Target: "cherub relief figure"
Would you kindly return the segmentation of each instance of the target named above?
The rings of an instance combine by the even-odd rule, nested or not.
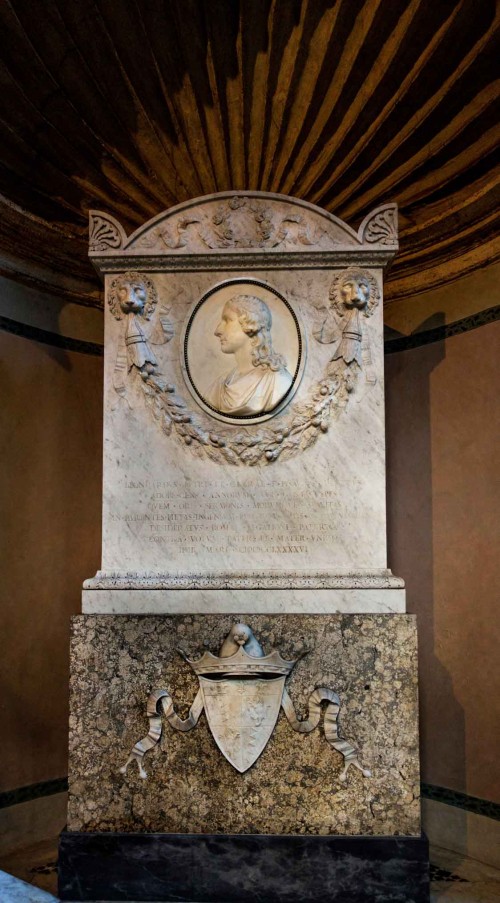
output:
[[[257,415],[274,409],[284,397],[292,385],[293,379],[286,367],[286,362],[283,356],[274,350],[271,336],[272,322],[271,310],[263,300],[255,296],[242,294],[234,296],[224,306],[219,323],[214,334],[219,340],[222,353],[234,355],[235,365],[227,374],[216,379],[209,389],[206,398],[215,409],[230,415]]]
[[[380,298],[378,286],[373,276],[369,273],[356,267],[350,267],[335,277],[329,292],[330,304],[321,327],[315,334],[316,339],[323,344],[335,343],[331,361],[342,359],[348,364],[355,362],[361,367],[363,366],[363,350],[366,349],[369,357],[367,337],[363,334],[362,316],[366,318],[371,316]],[[339,338],[339,317],[346,321]]]
[[[158,362],[150,346],[167,343],[172,338],[173,330],[171,323],[167,318],[168,308],[164,306],[160,309],[159,323],[154,324],[152,329],[145,328],[148,321],[150,321],[158,301],[157,291],[152,281],[144,274],[129,272],[115,278],[111,284],[108,296],[108,302],[111,312],[117,320],[125,319],[124,346],[118,347],[114,376],[114,388],[121,397],[126,398],[126,377],[134,367],[141,372],[151,373],[155,371]]]

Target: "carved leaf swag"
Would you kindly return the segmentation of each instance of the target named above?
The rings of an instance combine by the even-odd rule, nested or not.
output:
[[[270,464],[279,458],[286,459],[314,444],[320,435],[328,431],[331,420],[336,418],[347,403],[350,394],[355,386],[357,375],[344,361],[332,361],[328,366],[323,380],[317,385],[308,402],[301,405],[292,405],[290,415],[279,427],[255,430],[245,429],[232,432],[224,429],[208,430],[202,427],[197,417],[178,393],[174,385],[166,383],[162,376],[156,372],[141,371],[140,375],[147,405],[166,436],[174,433],[183,442],[212,460],[238,465]]]

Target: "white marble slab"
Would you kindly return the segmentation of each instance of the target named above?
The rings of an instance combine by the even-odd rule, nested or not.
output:
[[[142,380],[133,370],[123,398],[116,392],[116,361],[122,350],[124,324],[106,311],[106,329],[103,546],[102,568],[107,570],[131,568],[176,572],[262,569],[325,571],[351,567],[384,568],[386,564],[384,393],[383,385],[382,304],[363,327],[369,332],[372,384],[362,374],[344,410],[330,417],[327,433],[319,429],[315,442],[287,459],[249,466],[229,464],[219,449],[214,461],[194,441],[187,446],[174,430],[167,436],[146,402]],[[153,347],[161,372],[209,435],[222,425],[197,406],[185,383],[182,368],[182,329],[194,303],[207,291],[234,273],[154,274],[159,299],[169,305],[174,334],[169,343]],[[290,301],[302,321],[307,343],[307,360],[303,377],[292,403],[306,404],[323,379],[333,352],[332,344],[319,344],[312,334],[321,327],[322,317],[313,305],[328,297],[333,275],[331,270],[287,272],[261,271],[254,276],[275,287]],[[265,424],[251,427],[254,436],[269,426],[286,430],[291,411],[288,407]],[[234,436],[243,427],[223,425]]]
[[[358,590],[326,589],[304,590],[291,589],[257,590],[229,589],[212,590],[194,589],[172,589],[84,590],[82,596],[82,610],[84,614],[131,614],[229,613],[236,614],[259,613],[303,613],[322,614],[345,613],[351,614],[362,613],[405,613],[405,589],[395,589],[370,589]]]
[[[383,268],[397,250],[397,216],[394,204],[372,212],[356,232],[327,212],[294,198],[251,192],[243,197],[230,193],[193,200],[159,216],[127,238],[121,225],[105,214],[91,213],[90,253],[96,267],[106,275],[103,518],[102,569],[105,574],[130,571],[187,578],[187,586],[160,585],[155,606],[201,605],[189,592],[209,588],[189,581],[189,576],[227,575],[225,605],[248,604],[239,578],[249,572],[287,576],[276,590],[301,589],[300,580],[307,576],[322,594],[274,596],[282,611],[296,611],[311,603],[319,611],[347,611],[351,599],[359,611],[401,611],[401,594],[393,582],[363,585],[366,590],[391,589],[390,596],[351,595],[340,592],[358,586],[315,581],[347,571],[383,572],[387,568],[386,535],[383,324]],[[127,588],[91,582],[85,589],[84,608],[119,604],[119,610],[145,610],[143,595],[93,596],[86,591]],[[150,589],[137,578],[128,589]],[[213,607],[214,594],[207,593],[202,603]]]

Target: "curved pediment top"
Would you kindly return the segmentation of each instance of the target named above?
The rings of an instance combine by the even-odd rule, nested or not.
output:
[[[256,251],[283,252],[333,251],[384,248],[397,248],[397,209],[395,203],[379,207],[366,217],[357,232],[337,217],[310,203],[284,195],[256,191],[238,192],[231,191],[206,196],[181,203],[156,216],[127,237],[119,223],[110,215],[96,211],[90,211],[90,253],[91,257],[149,256],[203,254],[230,252],[251,253]]]

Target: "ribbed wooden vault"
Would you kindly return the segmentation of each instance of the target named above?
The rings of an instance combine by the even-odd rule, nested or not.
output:
[[[188,0],[14,0],[0,4],[2,43],[0,106],[3,138],[0,147],[0,246],[3,273],[68,294],[82,303],[100,304],[99,287],[86,258],[88,207],[105,209],[130,229],[177,202],[213,191],[255,189],[291,194],[319,204],[355,226],[372,207],[391,200],[400,204],[402,250],[389,276],[388,293],[393,299],[448,282],[500,256],[498,233],[499,8],[490,0]]]

